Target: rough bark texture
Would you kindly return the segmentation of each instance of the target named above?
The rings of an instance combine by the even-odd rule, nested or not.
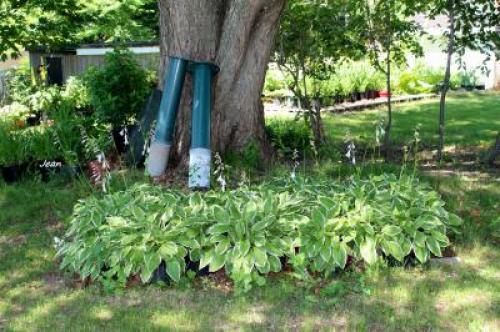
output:
[[[160,0],[161,32],[161,45],[162,59],[160,72],[163,73],[168,61],[168,56],[176,56],[198,61],[207,61],[216,63],[221,69],[214,82],[214,104],[212,118],[212,151],[223,153],[230,149],[241,149],[254,140],[265,154],[267,147],[264,129],[264,113],[261,101],[261,95],[274,38],[286,0],[184,0],[180,1],[170,0]],[[175,164],[180,165],[185,164],[190,142],[190,124],[192,81],[188,75],[177,120],[174,148],[172,151]]]

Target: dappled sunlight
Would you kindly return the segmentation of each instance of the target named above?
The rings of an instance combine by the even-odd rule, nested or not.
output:
[[[151,318],[151,323],[155,326],[161,328],[167,329],[184,330],[191,330],[199,328],[198,318],[192,313],[186,312],[180,308],[176,309],[154,314]]]

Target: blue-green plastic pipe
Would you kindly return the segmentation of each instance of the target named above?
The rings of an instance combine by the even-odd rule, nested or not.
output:
[[[192,111],[191,136],[190,163],[189,187],[193,189],[210,189],[210,172],[211,160],[210,137],[212,102],[212,81],[214,76],[218,71],[218,67],[210,63],[192,63],[190,66],[190,72],[192,72],[194,84],[194,91]]]
[[[155,140],[159,142],[171,144],[172,143],[176,119],[180,102],[185,79],[188,61],[186,60],[174,57],[170,57],[169,64],[169,68],[164,81],[164,88],[159,111],[158,120],[156,126]]]
[[[148,173],[152,176],[159,176],[164,173],[168,162],[169,153],[173,138],[176,119],[180,102],[186,74],[188,62],[187,60],[175,57],[169,57],[169,67],[165,75],[163,92],[156,126],[154,139],[150,147],[150,151],[147,165]]]

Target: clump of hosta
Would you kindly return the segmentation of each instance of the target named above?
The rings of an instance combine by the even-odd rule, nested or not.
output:
[[[450,244],[446,233],[454,230],[462,222],[457,216],[446,211],[443,202],[435,191],[412,177],[384,175],[365,179],[353,178],[341,183],[300,179],[271,181],[257,186],[247,185],[237,189],[199,193],[167,190],[147,185],[135,186],[125,191],[106,195],[102,198],[91,197],[76,206],[70,228],[64,238],[57,245],[62,268],[111,286],[125,286],[130,277],[139,276],[144,283],[149,282],[155,270],[164,262],[167,274],[173,282],[179,282],[186,272],[186,261],[198,262],[199,269],[207,267],[211,273],[223,269],[239,289],[248,290],[252,285],[265,283],[265,274],[282,271],[282,261],[287,260],[300,275],[314,272],[327,277],[334,271],[345,268],[349,257],[371,264],[388,257],[401,261],[412,254],[423,264],[433,254],[440,257],[442,249]]]

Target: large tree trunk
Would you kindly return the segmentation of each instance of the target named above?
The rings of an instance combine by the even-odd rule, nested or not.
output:
[[[261,101],[261,95],[274,38],[286,0],[253,0],[249,1],[235,0],[160,0],[161,32],[161,46],[162,58],[160,74],[167,68],[168,56],[176,56],[192,60],[215,62],[221,69],[214,82],[214,104],[212,118],[212,140],[211,144],[213,151],[223,153],[230,149],[241,149],[254,140],[259,146],[264,156],[267,151],[267,145],[264,128],[264,113]],[[174,165],[185,166],[190,143],[190,131],[192,82],[189,76],[186,81],[176,126],[173,154]]]
[[[441,163],[443,155],[444,144],[445,138],[445,117],[446,97],[450,87],[451,71],[452,58],[453,56],[455,45],[455,23],[454,4],[454,0],[450,0],[448,3],[449,9],[449,31],[448,42],[447,59],[445,75],[443,83],[441,89],[440,104],[439,119],[439,140],[437,154],[437,159],[438,163]]]

